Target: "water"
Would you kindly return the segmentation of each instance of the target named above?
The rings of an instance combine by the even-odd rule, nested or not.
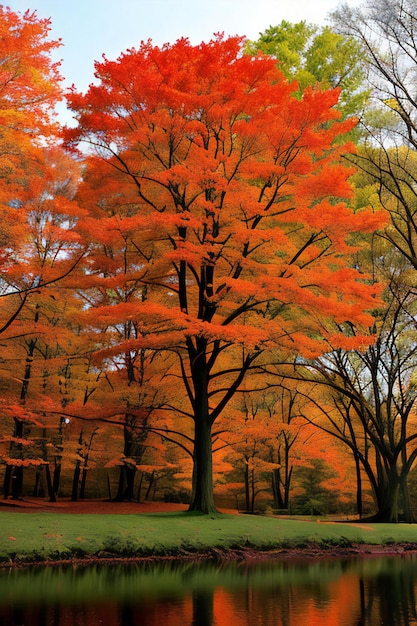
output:
[[[0,570],[0,626],[308,626],[417,626],[416,596],[417,586],[417,558],[413,556],[359,559],[339,559],[308,561],[255,560],[243,563],[203,563],[197,564],[173,562],[141,564],[40,567]]]

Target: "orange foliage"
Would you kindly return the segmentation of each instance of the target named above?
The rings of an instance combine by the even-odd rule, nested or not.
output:
[[[211,449],[206,444],[214,421],[225,418],[214,436],[217,446],[226,420],[236,421],[222,436],[230,443],[241,436],[241,412],[230,403],[247,375],[258,366],[289,355],[317,356],[329,345],[347,348],[365,345],[379,291],[349,260],[357,248],[355,232],[375,230],[384,219],[366,210],[356,213],[349,208],[351,170],[342,164],[342,153],[354,150],[351,145],[341,145],[340,138],[355,122],[341,122],[335,107],[339,91],[308,89],[300,99],[270,58],[241,55],[242,38],[218,38],[194,47],[185,39],[160,48],[148,42],[121,55],[119,60],[96,63],[97,82],[84,96],[73,91],[68,99],[79,120],[78,128],[66,130],[66,140],[73,147],[85,140],[93,147],[83,167],[83,182],[79,187],[80,165],[58,145],[52,109],[61,95],[59,69],[49,55],[60,43],[48,40],[49,23],[28,12],[22,16],[0,6],[0,52],[4,61],[0,68],[0,261],[3,304],[0,312],[2,392],[2,444],[11,448],[4,461],[16,467],[53,460],[56,466],[93,468],[92,449],[106,467],[115,466],[157,477],[170,473],[188,487],[191,459],[195,460],[195,486],[211,474]],[[295,425],[277,423],[266,410],[261,418],[246,420],[240,451],[249,470],[260,479],[280,464],[264,435],[290,433]],[[364,329],[354,337],[344,337],[333,329],[347,320]],[[217,456],[217,470],[222,474],[232,469],[225,449]],[[25,439],[25,428],[42,431],[42,436]]]
[[[96,83],[83,95],[73,90],[68,100],[78,119],[78,127],[66,130],[66,140],[73,148],[85,141],[92,147],[78,199],[86,214],[77,225],[78,232],[91,246],[80,288],[87,307],[83,320],[99,344],[101,361],[125,366],[136,381],[134,370],[142,352],[165,349],[177,357],[177,374],[184,382],[184,399],[174,408],[194,418],[195,434],[196,491],[211,473],[211,454],[205,442],[214,423],[243,382],[245,375],[273,350],[279,350],[280,358],[296,354],[315,356],[324,352],[327,342],[334,347],[359,347],[371,341],[367,334],[380,290],[367,275],[358,272],[349,257],[358,249],[354,234],[376,230],[386,218],[367,209],[356,213],[345,203],[353,196],[349,180],[353,170],[344,166],[341,156],[354,146],[340,143],[341,136],[352,128],[354,120],[340,121],[335,107],[340,92],[307,88],[301,99],[293,95],[298,86],[288,83],[271,58],[241,55],[242,38],[217,38],[193,47],[186,38],[160,48],[148,42],[123,54],[115,61],[96,63]],[[364,330],[353,338],[334,333],[335,326],[348,320]]]
[[[186,39],[160,49],[148,43],[124,54],[116,62],[104,61],[95,65],[99,84],[91,87],[85,96],[73,92],[69,101],[79,117],[79,128],[67,130],[68,141],[88,141],[97,146],[102,160],[92,156],[80,198],[91,215],[78,225],[86,238],[98,243],[88,263],[104,288],[118,290],[115,276],[123,256],[125,260],[124,281],[148,287],[147,303],[140,310],[130,297],[128,307],[120,298],[111,304],[113,311],[101,307],[90,314],[95,320],[106,313],[120,320],[149,318],[147,329],[121,348],[172,345],[189,337],[204,336],[208,342],[245,343],[249,349],[279,345],[281,349],[319,355],[326,330],[319,318],[330,317],[337,322],[349,320],[365,327],[373,320],[366,311],[375,307],[376,288],[366,284],[366,277],[347,267],[344,256],[357,248],[347,239],[352,232],[377,229],[383,218],[366,210],[356,214],[340,200],[353,195],[347,179],[353,171],[341,165],[341,154],[353,147],[332,145],[333,140],[352,127],[352,121],[339,122],[334,107],[338,93],[308,90],[301,101],[292,97],[293,86],[286,83],[272,59],[239,57],[240,39],[219,39],[193,48]],[[157,316],[168,323],[163,332],[151,322],[157,305]],[[159,300],[151,303],[150,284]],[[346,346],[346,339],[339,337],[339,345]],[[93,281],[89,271],[85,286]],[[170,291],[178,297],[164,297]],[[264,314],[272,308],[275,315]]]

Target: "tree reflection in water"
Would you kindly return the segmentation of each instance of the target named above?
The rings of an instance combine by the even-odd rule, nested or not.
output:
[[[83,567],[46,567],[0,570],[0,624],[12,626],[179,626],[297,626],[304,624],[311,626],[376,626],[382,624],[393,626],[417,625],[416,600],[417,572],[417,558],[412,556],[359,559],[325,560],[302,562],[269,560],[234,563],[213,562],[194,565],[181,563],[110,565]]]

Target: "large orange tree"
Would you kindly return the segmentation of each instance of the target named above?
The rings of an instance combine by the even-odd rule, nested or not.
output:
[[[35,13],[26,12],[22,15],[0,5],[0,218],[0,247],[1,293],[20,292],[23,304],[32,288],[39,288],[46,278],[26,271],[20,272],[20,284],[16,284],[16,263],[23,266],[22,258],[27,257],[25,247],[31,231],[30,216],[31,203],[36,195],[34,188],[43,184],[44,177],[50,179],[50,171],[45,173],[43,163],[45,146],[50,142],[56,146],[58,129],[54,116],[54,107],[62,96],[60,83],[59,64],[52,62],[51,52],[61,44],[49,38],[50,22],[37,17]],[[1,320],[1,331],[8,320]]]
[[[352,233],[376,229],[380,218],[365,210],[355,214],[345,203],[352,193],[347,179],[353,171],[342,164],[341,155],[353,147],[342,144],[339,137],[352,128],[354,121],[341,122],[335,107],[339,91],[307,88],[301,97],[279,71],[273,58],[242,55],[243,39],[218,37],[194,47],[186,38],[160,48],[148,42],[121,55],[116,61],[104,60],[96,65],[96,81],[84,95],[74,92],[68,98],[79,124],[67,132],[67,141],[75,147],[85,141],[91,148],[81,197],[89,216],[78,224],[85,237],[94,239],[85,275],[85,290],[112,278],[108,288],[123,294],[128,283],[136,289],[129,299],[114,298],[112,302],[92,303],[86,320],[103,347],[100,355],[105,359],[121,353],[129,362],[129,355],[143,349],[165,350],[175,355],[178,367],[167,370],[164,385],[181,379],[185,398],[180,407],[167,401],[165,406],[194,421],[192,510],[215,511],[212,482],[212,427],[246,379],[271,353],[315,355],[321,353],[328,337],[342,347],[362,345],[365,337],[334,336],[334,322],[352,321],[365,329],[371,322],[376,289],[346,261],[353,250]],[[115,271],[116,257],[107,256],[104,263],[102,249],[117,237],[123,246],[119,271]],[[129,322],[135,327],[128,337],[105,332],[112,326]],[[116,281],[123,274],[123,289]]]
[[[6,470],[5,484],[9,484],[13,475],[14,495],[20,497],[22,489],[23,467],[33,455],[28,452],[27,432],[35,420],[29,406],[36,378],[35,373],[37,360],[45,363],[52,353],[56,354],[57,333],[51,318],[59,314],[62,318],[65,307],[59,305],[56,283],[68,275],[82,255],[76,235],[72,230],[77,212],[73,197],[78,178],[77,165],[60,147],[59,129],[55,115],[55,105],[63,97],[58,63],[51,56],[60,43],[50,38],[50,21],[37,16],[35,12],[19,13],[0,5],[0,333],[2,337],[0,382],[2,389],[0,419],[8,425],[3,441],[10,447],[5,457]],[[57,305],[53,314],[53,302]]]

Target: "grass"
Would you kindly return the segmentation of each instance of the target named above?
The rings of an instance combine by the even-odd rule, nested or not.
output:
[[[26,562],[55,561],[77,558],[180,556],[203,554],[225,554],[229,552],[249,549],[265,551],[314,548],[320,550],[349,547],[356,544],[371,544],[384,546],[392,544],[417,543],[417,525],[325,523],[245,515],[240,516],[223,514],[208,516],[180,512],[147,514],[104,514],[20,513],[6,512],[0,514],[0,563],[5,564]]]

